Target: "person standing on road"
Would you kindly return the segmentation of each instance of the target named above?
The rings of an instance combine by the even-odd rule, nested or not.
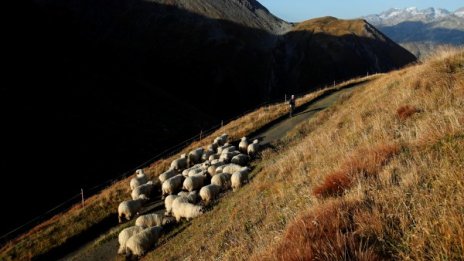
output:
[[[293,95],[291,95],[291,97],[289,101],[290,109],[290,117],[293,117],[293,115],[295,108],[295,96]]]

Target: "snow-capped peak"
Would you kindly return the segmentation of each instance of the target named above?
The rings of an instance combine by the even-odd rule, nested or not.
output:
[[[454,14],[455,15],[459,17],[463,17],[464,19],[464,7],[462,8],[461,8],[455,11]]]
[[[369,21],[374,24],[394,25],[404,21],[412,21],[433,22],[445,18],[453,14],[449,11],[444,9],[431,7],[426,9],[421,10],[416,7],[409,7],[403,9],[397,8],[393,8],[381,13],[377,15],[372,15],[364,17]],[[464,9],[460,9],[453,13],[457,16],[464,17]]]

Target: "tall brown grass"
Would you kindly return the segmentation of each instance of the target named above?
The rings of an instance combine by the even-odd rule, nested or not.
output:
[[[296,128],[275,150],[267,150],[251,175],[251,182],[236,192],[226,193],[212,210],[191,222],[184,230],[146,256],[145,260],[171,260],[175,259],[198,260],[398,260],[461,260],[464,256],[464,182],[462,182],[464,165],[464,92],[464,51],[460,49],[442,52],[420,64],[390,73],[378,78]],[[403,120],[398,120],[397,108],[412,103],[422,112]],[[314,192],[317,187],[335,197],[320,196]],[[325,180],[335,185],[324,190]],[[344,175],[354,177],[349,183]],[[327,178],[338,174],[339,178]]]

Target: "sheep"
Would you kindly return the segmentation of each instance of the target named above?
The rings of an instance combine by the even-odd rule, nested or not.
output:
[[[170,169],[175,169],[177,171],[181,171],[187,168],[188,166],[188,164],[186,154],[182,154],[180,158],[173,161],[172,162],[170,166]]]
[[[242,137],[240,142],[239,145],[239,151],[241,151],[243,153],[247,153],[247,150],[249,143],[246,137]]]
[[[138,214],[139,211],[148,200],[148,199],[144,194],[140,195],[138,199],[133,200],[129,200],[121,202],[118,207],[118,215],[119,223],[123,223],[122,218],[125,218],[126,220],[130,220],[133,216]]]
[[[203,214],[204,211],[202,207],[192,204],[187,201],[187,198],[181,197],[179,197],[174,200],[172,207],[172,212],[177,222],[179,222],[181,218],[185,218],[189,220]]]
[[[210,176],[214,176],[216,173],[216,169],[219,167],[224,165],[224,162],[217,162],[213,164],[210,165],[212,166],[209,166],[207,171]]]
[[[230,188],[231,182],[231,174],[227,173],[219,173],[221,174],[214,175],[211,180],[211,184],[217,185],[221,187],[221,189],[225,191],[226,190]]]
[[[247,154],[251,157],[252,157],[256,156],[260,148],[259,140],[255,139],[252,144],[249,145],[247,149]]]
[[[222,134],[222,135],[216,138],[215,137],[214,143],[216,143],[220,146],[224,145],[227,142],[228,136],[227,134]]]
[[[218,160],[220,156],[219,154],[213,154],[215,155],[210,155],[209,160],[211,162],[214,160]]]
[[[225,165],[221,165],[217,167],[216,167],[215,171],[215,175],[223,172],[223,168],[226,166],[224,162],[221,162]]]
[[[187,177],[189,177],[203,174],[205,171],[201,168],[194,168],[196,169],[191,169],[188,173]]]
[[[242,166],[235,164],[231,164],[233,163],[225,165],[224,166],[222,170],[222,173],[227,173],[232,174],[242,169]]]
[[[215,154],[215,151],[211,149],[207,149],[209,150],[204,151],[204,153],[203,153],[201,158],[203,162],[204,161],[209,160],[209,157],[214,154]]]
[[[190,152],[189,152],[188,156],[188,160],[187,161],[189,166],[193,165],[194,164],[200,163],[201,161],[204,150],[203,148],[198,148],[194,150]]]
[[[171,215],[172,213],[172,204],[177,197],[179,197],[179,195],[169,195],[165,198],[164,203],[166,211],[165,212],[165,216]]]
[[[217,151],[217,155],[218,153],[219,155],[225,151],[226,150],[228,151],[230,147],[233,147],[229,145],[224,145],[219,147],[218,147]]]
[[[126,243],[126,256],[134,255],[139,257],[143,255],[156,244],[160,236],[162,231],[162,227],[158,226],[147,228],[140,232],[130,237]]]
[[[232,152],[236,151],[236,147],[234,146],[229,146],[224,148],[223,148],[221,152],[221,154],[225,153]]]
[[[205,175],[199,174],[201,175],[196,175],[190,176],[185,179],[183,183],[183,189],[188,191],[191,192],[191,191],[200,189],[204,184],[205,179]]]
[[[162,187],[162,196],[164,197],[167,195],[173,194],[180,190],[181,190],[182,184],[184,180],[185,177],[184,176],[180,174],[170,178],[163,182]]]
[[[135,224],[135,225],[139,227],[146,228],[156,226],[163,226],[171,223],[174,221],[172,217],[167,217],[162,214],[154,213],[152,214],[148,214],[140,216],[136,219]]]
[[[212,151],[215,152],[216,152],[218,147],[219,147],[219,144],[214,142],[208,146],[207,149]]]
[[[133,226],[126,228],[121,231],[118,236],[118,240],[119,244],[118,254],[124,254],[126,251],[126,243],[130,237],[131,237],[134,235],[143,231],[143,228],[138,226]]]
[[[152,181],[147,182],[147,183],[136,188],[131,192],[131,196],[133,200],[137,199],[141,195],[143,194],[149,198],[153,193],[157,187],[160,187],[160,183],[159,182],[153,183],[153,181]]]
[[[217,185],[213,184],[209,184],[211,185],[204,186],[200,191],[200,195],[201,199],[207,203],[211,202],[213,200],[218,196],[221,189],[221,187]]]
[[[135,188],[148,182],[148,177],[144,174],[142,169],[138,169],[137,171],[136,169],[136,176],[130,180],[130,186],[131,190],[135,189]]]
[[[248,164],[250,160],[250,157],[248,155],[244,154],[238,154],[231,159],[231,163],[232,163],[243,166],[249,165]]]
[[[177,175],[177,173],[175,169],[170,169],[166,171],[161,174],[160,174],[158,178],[161,183],[161,184],[168,179]]]
[[[219,160],[226,163],[229,163],[233,157],[241,153],[237,151],[231,151],[229,152],[222,152],[220,157]]]
[[[181,196],[187,198],[187,201],[190,203],[194,204],[198,203],[199,199],[200,199],[198,191],[192,191],[190,192],[182,191],[177,194],[179,196]]]
[[[250,171],[251,170],[247,167],[243,167],[242,169],[232,174],[231,179],[231,185],[234,192],[244,184],[248,182],[248,175]]]

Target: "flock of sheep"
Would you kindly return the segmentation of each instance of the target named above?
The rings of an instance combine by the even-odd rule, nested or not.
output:
[[[138,216],[134,226],[122,230],[119,235],[119,254],[141,256],[154,246],[161,235],[164,226],[178,222],[183,218],[190,220],[204,213],[205,207],[218,197],[220,193],[231,188],[235,191],[248,182],[248,175],[251,170],[249,166],[250,159],[255,157],[261,147],[256,139],[250,144],[246,137],[242,138],[237,148],[227,142],[228,134],[223,134],[215,139],[206,149],[200,148],[183,155],[171,163],[170,168],[159,176],[157,181],[149,181],[147,177],[142,170],[137,170],[135,177],[130,182],[132,200],[123,201],[118,208],[118,216],[120,224],[125,219],[129,220],[136,216],[152,195],[161,188],[162,197],[166,210],[164,214],[155,213]]]

